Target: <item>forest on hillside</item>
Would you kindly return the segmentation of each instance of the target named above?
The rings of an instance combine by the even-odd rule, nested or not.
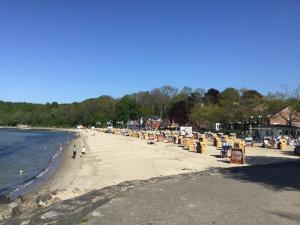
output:
[[[214,123],[219,122],[224,124],[241,123],[249,122],[250,120],[259,118],[263,123],[269,115],[275,114],[287,106],[292,106],[295,110],[300,111],[300,84],[296,89],[283,93],[270,93],[264,96],[256,90],[228,88],[222,91],[212,88],[207,91],[201,88],[193,89],[189,87],[185,87],[180,90],[174,87],[168,85],[148,91],[144,91],[126,95],[120,98],[115,98],[106,95],[96,98],[68,104],[59,104],[55,102],[46,104],[16,103],[0,101],[0,126],[16,126],[21,124],[32,126],[55,127],[73,127],[79,124],[86,126],[106,126],[109,121],[115,125],[125,124],[130,120],[139,120],[144,117],[144,120],[153,116],[158,116],[163,119],[185,125],[193,125],[200,128],[204,122]]]

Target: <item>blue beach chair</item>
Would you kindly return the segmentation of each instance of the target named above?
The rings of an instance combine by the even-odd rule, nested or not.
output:
[[[228,152],[231,150],[232,146],[227,144],[224,144],[222,147],[220,154],[220,155],[223,159],[225,156],[227,159],[228,155]]]

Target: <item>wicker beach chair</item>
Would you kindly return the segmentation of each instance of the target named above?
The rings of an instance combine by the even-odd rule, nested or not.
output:
[[[154,139],[154,134],[148,134],[148,139],[147,143],[150,144],[155,144],[154,140],[155,138]]]

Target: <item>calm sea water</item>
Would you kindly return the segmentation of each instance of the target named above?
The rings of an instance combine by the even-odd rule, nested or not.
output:
[[[44,177],[49,176],[49,173],[53,172],[58,163],[60,156],[60,146],[65,147],[72,137],[72,134],[68,132],[46,131],[40,130],[29,130],[7,129],[0,129],[0,195],[8,195],[14,198],[14,195],[22,193],[22,190],[28,190],[30,186],[34,186],[34,182],[40,182]]]

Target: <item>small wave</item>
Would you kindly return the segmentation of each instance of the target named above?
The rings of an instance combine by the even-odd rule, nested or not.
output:
[[[0,145],[0,151],[5,151],[11,146],[8,145]]]
[[[1,146],[0,147],[0,151],[3,150],[4,150],[8,147],[4,145],[3,145]]]
[[[41,171],[36,177],[37,178],[39,178],[46,174],[47,174],[47,173],[50,169],[50,167],[47,167],[47,168]]]
[[[9,195],[11,196],[15,193],[20,192],[22,192],[22,190],[31,185],[34,183],[38,183],[44,177],[52,170],[54,170],[55,166],[57,166],[58,165],[53,164],[57,162],[56,160],[61,154],[60,150],[58,150],[52,157],[49,161],[48,165],[37,175],[28,179],[24,181],[22,185],[19,186],[12,191],[11,191]]]
[[[34,182],[34,179],[32,179],[32,180],[18,187],[11,192],[17,192],[24,188],[28,186]]]
[[[8,191],[9,191],[9,188],[7,187],[3,188],[1,188],[0,191],[0,196],[4,194]]]
[[[17,153],[15,152],[18,152],[18,149],[22,149],[26,147],[25,145],[21,144],[15,144],[14,146],[10,145],[4,145],[0,146],[0,156],[2,157],[6,157]]]

